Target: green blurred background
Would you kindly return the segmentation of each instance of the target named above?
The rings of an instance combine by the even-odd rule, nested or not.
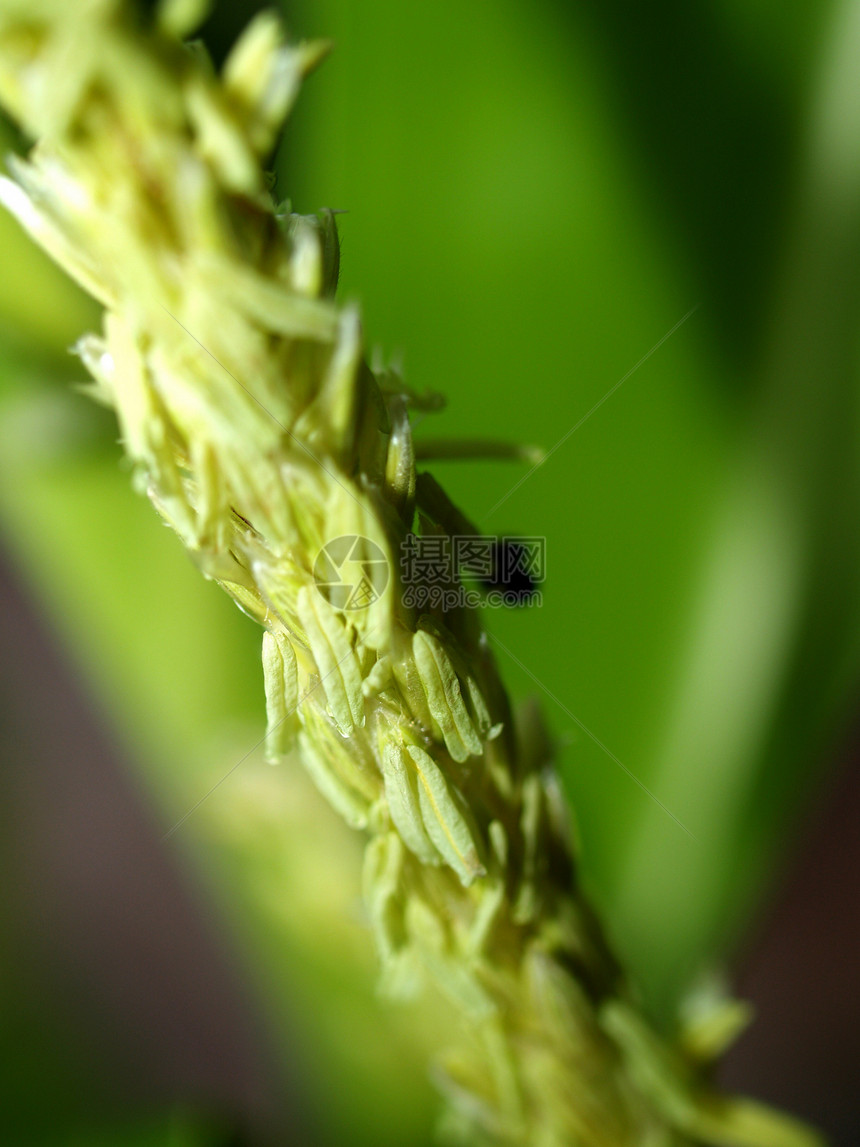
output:
[[[308,82],[277,158],[277,191],[298,210],[343,209],[341,297],[361,302],[369,346],[401,362],[410,387],[445,393],[447,409],[422,420],[415,437],[511,438],[551,452],[537,471],[517,463],[437,463],[434,473],[484,532],[546,536],[548,574],[541,608],[486,612],[513,695],[538,695],[560,746],[560,770],[578,822],[584,877],[657,1022],[671,1026],[681,996],[697,978],[735,961],[832,771],[857,709],[859,638],[857,388],[860,351],[860,3],[633,0],[463,0],[411,6],[388,0],[286,0],[292,34],[333,38],[334,55]],[[145,503],[131,492],[111,417],[73,391],[82,370],[65,350],[98,314],[3,216],[0,309],[0,516],[6,560],[3,694],[6,893],[1,896],[2,1109],[16,1144],[428,1143],[436,1107],[424,1064],[435,1024],[418,1010],[394,1012],[374,998],[371,941],[359,904],[359,849],[300,776],[263,764],[259,634],[191,565]],[[838,1089],[852,1051],[832,1037],[831,1094],[793,1098],[848,1143],[860,1120]],[[837,912],[856,921],[858,896],[847,848],[823,875]],[[258,4],[219,7],[203,32],[217,59]],[[799,1046],[790,1069],[804,1079],[820,1067],[818,1045]],[[164,843],[159,839],[239,761],[243,762]],[[856,981],[856,928],[835,961]],[[809,976],[807,1009],[822,1007]]]

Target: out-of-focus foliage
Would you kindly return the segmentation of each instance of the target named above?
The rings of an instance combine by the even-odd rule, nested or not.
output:
[[[584,870],[654,1007],[667,1017],[690,976],[730,951],[857,685],[857,421],[856,417],[860,102],[851,62],[859,50],[857,3],[663,3],[640,10],[629,0],[569,7],[553,1],[400,5],[392,0],[298,0],[286,12],[294,34],[333,37],[335,55],[307,85],[278,161],[279,188],[299,211],[344,208],[342,294],[360,300],[370,341],[402,356],[410,385],[445,392],[449,408],[423,422],[417,434],[523,439],[558,450],[498,507],[525,469],[485,463],[439,465],[439,474],[483,530],[547,536],[548,570],[543,606],[489,619],[514,694],[538,692],[563,746],[563,770],[584,845]],[[0,507],[7,541],[133,753],[169,827],[263,735],[257,633],[188,563],[127,484],[109,420],[68,389],[77,372],[62,350],[95,321],[93,310],[2,217]],[[433,1106],[405,1028],[369,998],[373,959],[354,905],[359,889],[337,883],[346,842],[302,789],[263,826],[249,818],[267,769],[258,752],[212,795],[171,841],[200,871],[243,946],[276,1029],[292,1017],[317,1090],[310,1101],[329,1141],[418,1142]],[[699,308],[576,431],[572,430],[695,304]],[[34,1073],[21,1087],[51,1086]]]

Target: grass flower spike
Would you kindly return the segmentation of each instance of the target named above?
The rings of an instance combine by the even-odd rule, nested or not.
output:
[[[152,19],[124,0],[0,0],[0,100],[35,144],[26,161],[14,159],[0,195],[31,235],[105,308],[103,331],[83,338],[76,349],[91,374],[93,395],[114,408],[138,487],[177,533],[205,576],[216,581],[262,627],[268,755],[277,760],[297,746],[306,769],[336,811],[367,838],[363,887],[387,990],[395,995],[431,984],[451,1000],[460,1018],[435,1070],[448,1104],[447,1128],[467,1141],[557,1147],[666,1147],[689,1143],[766,1147],[812,1147],[816,1135],[786,1117],[716,1094],[707,1083],[711,1060],[734,1004],[718,1004],[672,1044],[656,1034],[643,1017],[583,895],[545,736],[532,708],[515,720],[474,609],[419,612],[405,605],[398,554],[413,530],[442,537],[456,532],[463,518],[428,474],[417,475],[408,414],[414,400],[395,372],[368,369],[357,310],[337,304],[338,241],[332,212],[303,217],[273,202],[264,164],[306,72],[325,54],[325,44],[286,44],[274,15],[257,16],[217,74],[200,45],[182,43],[202,14],[194,1],[163,2]],[[363,601],[344,605],[320,574],[320,555],[344,538],[367,577]]]

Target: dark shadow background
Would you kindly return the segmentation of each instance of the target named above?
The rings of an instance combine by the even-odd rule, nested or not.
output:
[[[300,1068],[276,1062],[259,1007],[245,986],[225,925],[207,905],[206,895],[160,839],[163,831],[83,689],[3,558],[0,568],[0,781],[2,884],[0,891],[0,1002],[4,1019],[0,1091],[4,1142],[53,1142],[59,1126],[91,1128],[112,1119],[121,1124],[131,1113],[158,1124],[171,1106],[196,1112],[223,1145],[313,1141],[304,1119]]]

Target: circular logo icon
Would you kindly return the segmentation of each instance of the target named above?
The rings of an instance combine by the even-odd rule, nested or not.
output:
[[[314,564],[314,577],[317,588],[333,607],[339,610],[361,610],[373,604],[385,590],[389,579],[389,564],[384,552],[374,541],[360,535],[344,535],[330,541],[319,551]]]

